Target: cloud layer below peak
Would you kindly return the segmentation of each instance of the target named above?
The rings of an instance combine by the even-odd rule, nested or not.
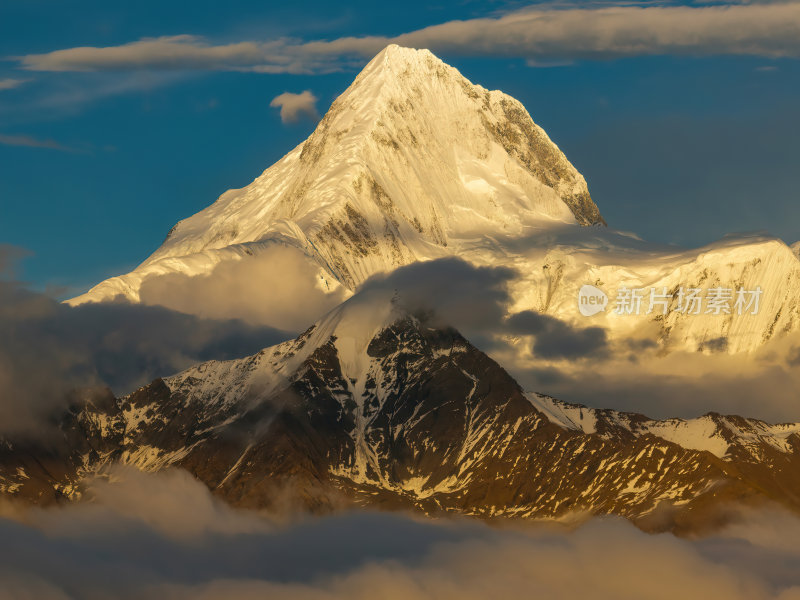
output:
[[[656,600],[673,597],[784,600],[800,598],[798,574],[800,555],[792,543],[800,529],[797,517],[777,510],[743,511],[734,524],[706,540],[682,540],[669,535],[647,535],[620,519],[591,519],[576,529],[541,523],[501,522],[495,528],[474,520],[430,520],[394,513],[348,513],[319,518],[259,514],[235,510],[220,504],[206,488],[181,471],[148,474],[118,467],[92,483],[93,501],[42,509],[0,503],[0,590],[1,598],[222,598],[353,599],[377,597],[415,599],[529,598],[532,591],[553,600],[575,598]]]

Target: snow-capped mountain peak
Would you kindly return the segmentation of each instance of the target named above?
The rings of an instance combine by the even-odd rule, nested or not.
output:
[[[104,282],[71,303],[108,300],[119,294],[138,302],[141,285],[148,278],[171,273],[207,274],[220,262],[259,253],[274,243],[288,244],[304,252],[322,271],[322,276],[352,289],[372,274],[420,260],[451,254],[472,240],[490,235],[516,235],[532,224],[595,224],[604,222],[588,193],[585,180],[519,103],[508,95],[475,85],[428,51],[389,46],[371,61],[332,106],[310,137],[243,189],[226,191],[213,205],[178,223],[158,250],[133,272]]]

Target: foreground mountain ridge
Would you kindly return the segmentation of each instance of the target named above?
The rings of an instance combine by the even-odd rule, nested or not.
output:
[[[345,503],[382,508],[414,509],[427,513],[496,517],[564,519],[579,513],[623,515],[646,529],[694,531],[719,524],[734,504],[776,502],[800,511],[800,425],[773,426],[740,417],[708,417],[721,427],[684,434],[688,421],[652,421],[640,415],[589,409],[524,392],[502,368],[453,330],[436,326],[403,310],[395,297],[375,291],[357,295],[295,339],[239,360],[208,362],[155,382],[117,400],[109,394],[74,407],[61,423],[64,441],[59,449],[9,440],[0,448],[0,490],[4,495],[41,503],[77,499],[85,493],[82,480],[116,461],[154,472],[171,466],[186,469],[231,505],[260,509],[281,507],[287,500],[315,511],[333,510]],[[727,444],[724,454],[718,442],[721,435]]]

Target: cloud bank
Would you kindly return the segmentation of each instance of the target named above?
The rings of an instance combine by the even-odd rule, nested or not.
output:
[[[302,331],[324,314],[344,300],[350,293],[333,281],[329,286],[321,277],[321,268],[299,250],[290,246],[274,245],[253,256],[221,262],[207,275],[193,277],[179,273],[148,278],[140,288],[140,299],[145,304],[156,305],[210,319],[239,319],[254,325],[265,325],[286,331]]]
[[[108,386],[117,394],[126,393],[159,377],[171,374],[203,360],[231,358],[245,356],[291,337],[282,331],[263,326],[249,325],[240,320],[219,320],[205,319],[159,307],[118,303],[92,304],[70,307],[12,281],[3,281],[0,277],[0,435],[39,430],[50,418],[64,409],[73,391]],[[12,248],[0,248],[0,267],[9,265],[20,252]]]
[[[542,62],[584,59],[605,59],[649,55],[687,55],[692,56],[743,55],[773,58],[800,57],[800,2],[697,6],[627,5],[580,8],[529,8],[512,12],[497,18],[480,18],[447,22],[394,36],[343,37],[332,40],[306,42],[290,39],[239,42],[215,45],[198,36],[182,35],[143,39],[119,46],[101,47],[77,47],[18,57],[24,69],[39,71],[187,70],[246,70],[268,73],[311,73],[341,70],[362,63],[390,43],[431,50],[445,55],[512,57],[525,59],[532,65]]]
[[[155,597],[169,599],[277,598],[312,600],[391,598],[414,600],[544,597],[553,599],[644,600],[723,598],[731,600],[787,600],[800,598],[800,554],[794,544],[776,544],[772,534],[778,528],[789,533],[800,530],[797,517],[779,511],[743,512],[736,524],[717,535],[700,541],[681,540],[669,535],[647,535],[620,519],[594,519],[574,529],[539,523],[501,522],[494,527],[470,520],[425,520],[400,514],[350,513],[285,523],[250,512],[236,511],[219,504],[204,487],[176,470],[154,475],[116,469],[108,481],[95,483],[95,501],[45,509],[0,505],[0,598],[132,598]]]

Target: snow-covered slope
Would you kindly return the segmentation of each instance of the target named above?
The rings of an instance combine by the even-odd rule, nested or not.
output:
[[[207,273],[220,261],[254,254],[278,241],[302,249],[326,275],[352,289],[369,275],[401,265],[457,252],[462,241],[487,235],[522,233],[524,226],[539,222],[594,224],[603,220],[588,193],[586,182],[518,101],[499,91],[489,91],[472,83],[426,50],[414,50],[391,45],[375,57],[331,107],[312,135],[245,188],[228,191],[203,211],[176,224],[161,247],[132,273],[105,281],[71,303],[108,300],[119,294],[138,301],[141,282],[149,276],[177,272],[193,275]]]

